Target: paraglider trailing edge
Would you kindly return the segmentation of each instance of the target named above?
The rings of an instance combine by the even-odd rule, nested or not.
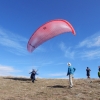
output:
[[[75,34],[76,36],[76,33],[73,27],[68,21],[61,19],[54,19],[56,20],[52,20],[46,23],[41,26],[33,33],[28,42],[27,46],[27,50],[30,52],[34,51],[38,46],[50,39],[65,32],[72,32],[74,36]]]

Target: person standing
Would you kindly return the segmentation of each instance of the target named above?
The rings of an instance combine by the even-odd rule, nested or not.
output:
[[[98,76],[100,79],[100,66],[98,66]]]
[[[98,71],[98,76],[100,79],[100,71]]]
[[[100,71],[100,65],[98,70]]]
[[[35,79],[35,75],[39,75],[36,73],[38,72],[33,69],[32,72],[28,73],[32,75],[30,77],[33,83],[35,83],[33,82],[37,79]]]
[[[88,66],[86,70],[87,76],[87,78],[90,78],[90,71],[91,71],[89,67]]]
[[[69,82],[71,89],[73,86],[73,80],[72,82],[73,75],[76,69],[71,66],[71,63],[67,63],[68,67],[67,77],[68,75],[69,77]]]

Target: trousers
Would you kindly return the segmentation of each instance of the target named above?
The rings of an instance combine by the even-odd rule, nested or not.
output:
[[[73,75],[71,73],[69,76],[69,83],[71,88],[73,85],[73,79],[72,81]]]

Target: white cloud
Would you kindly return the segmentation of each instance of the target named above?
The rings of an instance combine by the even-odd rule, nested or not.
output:
[[[62,65],[66,63],[64,62],[60,62],[62,63],[57,63],[54,65]]]
[[[68,49],[62,41],[59,46],[61,50],[65,53],[65,57],[72,58],[74,58],[75,52],[76,51],[72,51],[70,46],[69,48],[68,46]]]
[[[81,42],[77,45],[78,48],[83,47],[91,48],[92,47],[100,47],[100,32],[97,33],[87,38]]]
[[[8,47],[8,49],[5,48],[6,50],[16,54],[25,54],[26,53],[26,49],[27,39],[16,34],[10,32],[2,29],[0,27],[0,44],[3,46]]]
[[[12,73],[17,72],[21,72],[19,70],[15,70],[13,67],[9,66],[0,65],[0,76],[5,76],[12,75]]]
[[[1,28],[0,29],[0,44],[3,46],[5,46],[5,50],[6,50],[17,55],[28,54],[27,47],[27,45],[28,39],[19,35],[5,30]],[[35,52],[45,52],[46,50],[41,46],[37,48],[36,48]],[[7,50],[6,48],[7,46]]]
[[[66,47],[64,43],[63,42],[59,44],[61,45],[59,45],[61,50],[64,52],[65,56],[65,57],[70,58],[76,58],[74,57],[81,58],[85,59],[83,58],[87,59],[85,58],[90,59],[96,59],[100,58],[100,32],[98,32],[94,34],[89,37],[88,37],[78,44],[79,45],[74,46],[74,50],[72,47]]]
[[[80,57],[90,59],[96,59],[100,58],[100,32],[98,32],[85,39],[76,46],[78,50],[79,49],[80,50],[79,55],[80,53]],[[84,49],[82,49],[83,46]]]
[[[88,44],[88,40],[87,39],[83,41],[78,44],[78,46],[75,46],[79,48],[80,47],[87,46]]]
[[[49,65],[53,63],[54,62],[50,61],[48,62],[42,63],[42,66]]]
[[[46,52],[46,49],[41,46],[37,47],[34,51],[35,52]]]
[[[66,51],[66,47],[64,43],[62,41],[59,45],[59,46],[62,51]]]
[[[52,76],[54,77],[57,76],[55,77],[60,76],[66,76],[66,73],[56,73],[52,74],[49,74],[49,76]]]
[[[81,57],[83,58],[94,59],[100,58],[100,49],[95,49],[97,50],[88,50],[81,53]]]

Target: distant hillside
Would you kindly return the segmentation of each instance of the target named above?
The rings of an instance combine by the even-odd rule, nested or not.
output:
[[[74,79],[74,86],[73,88],[69,88],[69,84],[67,79],[36,79],[38,80],[34,82],[36,83],[32,83],[30,79],[26,78],[22,78],[8,77],[0,77],[0,100],[100,100],[100,80],[98,79]]]

